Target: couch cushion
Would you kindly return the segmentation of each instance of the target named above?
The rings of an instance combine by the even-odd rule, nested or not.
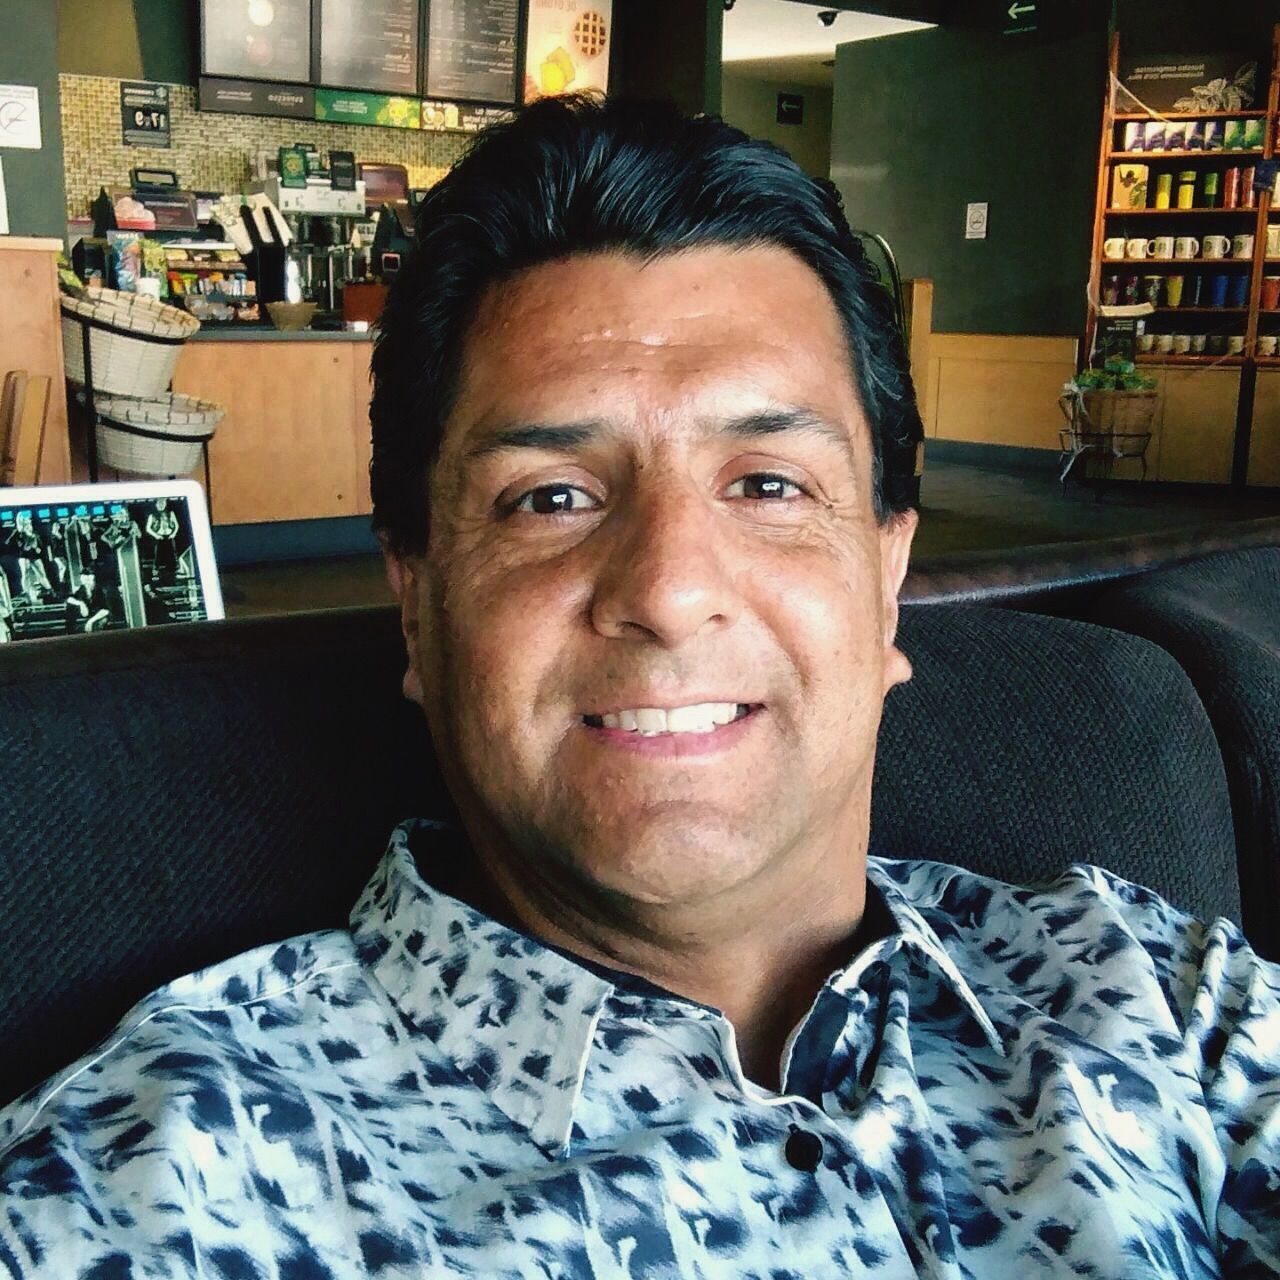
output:
[[[1246,931],[1262,954],[1280,960],[1280,923],[1274,907],[1280,894],[1280,546],[1217,554],[1148,575],[1099,594],[1090,612],[1101,623],[1150,639],[1173,655],[1193,682],[1213,724],[1226,768],[1233,810]]]
[[[881,732],[873,798],[873,847],[884,855],[945,860],[1008,882],[1053,875],[1073,861],[1094,863],[1153,889],[1182,909],[1205,919],[1223,915],[1239,922],[1240,905],[1224,770],[1205,712],[1188,680],[1168,655],[1149,643],[1079,622],[981,607],[911,606],[903,608],[899,642],[916,667],[913,680],[890,693]]]
[[[9,785],[0,792],[0,1101],[89,1049],[141,997],[165,981],[260,943],[342,924],[400,817],[450,814],[420,715],[400,697],[403,652],[393,607],[119,633],[13,646],[0,659],[0,744]],[[916,679],[888,701],[877,781],[874,836],[881,852],[950,860],[1013,880],[1054,872],[1075,858],[1091,859],[1151,885],[1183,906],[1207,914],[1236,912],[1228,806],[1211,732],[1184,676],[1166,654],[1140,640],[1084,626],[997,610],[937,606],[904,610],[903,644],[916,663]]]

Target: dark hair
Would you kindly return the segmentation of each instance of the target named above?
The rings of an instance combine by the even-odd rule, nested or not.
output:
[[[910,484],[922,428],[892,301],[844,217],[839,194],[831,183],[810,178],[777,146],[751,138],[715,117],[685,118],[674,106],[573,96],[537,101],[506,123],[488,129],[423,201],[418,211],[415,244],[391,288],[373,356],[371,484],[374,528],[394,553],[423,551],[428,531],[428,471],[434,462],[459,375],[462,344],[479,299],[489,286],[529,267],[577,253],[611,249],[651,256],[707,245],[774,245],[790,250],[820,275],[844,323],[857,388],[871,429],[875,512],[881,520],[910,505]]]

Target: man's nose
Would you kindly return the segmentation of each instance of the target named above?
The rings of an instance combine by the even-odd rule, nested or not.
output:
[[[627,511],[618,514],[622,527],[609,547],[599,573],[592,601],[592,622],[598,632],[610,638],[645,637],[673,649],[708,627],[727,628],[738,619],[742,606],[729,559],[730,551],[722,517],[709,499],[691,486],[669,486],[660,492],[651,492],[635,499]]]

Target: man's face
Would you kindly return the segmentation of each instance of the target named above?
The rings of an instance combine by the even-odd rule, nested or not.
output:
[[[915,516],[880,527],[873,513],[870,442],[837,312],[817,275],[784,250],[706,248],[653,260],[599,253],[540,266],[488,292],[467,335],[464,368],[431,483],[431,529],[427,553],[391,567],[400,587],[412,664],[406,688],[423,703],[447,776],[471,833],[499,858],[634,902],[689,904],[734,890],[819,844],[857,856],[865,848],[873,751],[884,693],[910,671],[891,639]],[[643,713],[691,707],[653,737],[625,730],[629,712],[661,729],[665,718]]]

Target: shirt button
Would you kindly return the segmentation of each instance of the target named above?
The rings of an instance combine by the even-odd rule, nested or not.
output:
[[[784,1157],[792,1167],[802,1172],[813,1173],[822,1162],[823,1146],[821,1139],[814,1133],[792,1126],[784,1147]]]

